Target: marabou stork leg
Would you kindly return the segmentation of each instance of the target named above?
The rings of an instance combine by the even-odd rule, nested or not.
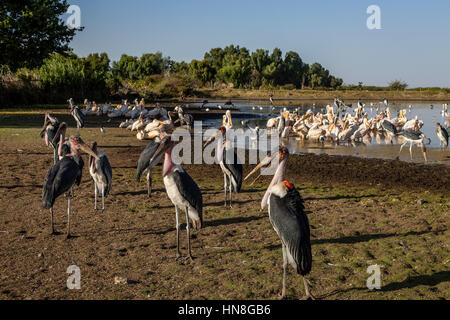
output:
[[[104,194],[105,188],[103,182],[102,184],[102,211],[106,210],[105,209],[104,200]]]
[[[50,208],[51,220],[51,234],[55,234],[54,227],[54,219],[53,208],[54,207]]]
[[[224,205],[226,208],[227,204],[227,184],[226,175],[224,172],[224,185],[225,199],[225,203]]]
[[[229,187],[230,201],[230,205],[229,207],[231,210],[232,206],[232,183],[231,176],[229,176]]]
[[[70,238],[70,217],[71,205],[70,205],[72,194],[72,188],[71,188],[68,194],[68,211],[67,209],[68,217],[67,234],[66,238]]]
[[[58,153],[57,148],[54,147],[53,149],[54,155],[54,163],[55,165],[58,160]]]
[[[413,156],[412,151],[413,144],[411,141],[410,146],[410,152],[411,160],[413,160]]]
[[[176,222],[177,240],[177,254],[176,259],[177,261],[180,257],[181,259],[180,244],[179,227],[180,227],[179,220],[178,208],[179,207],[175,206],[176,216]]]
[[[186,228],[187,232],[188,248],[188,254],[187,259],[193,261],[193,258],[191,253],[190,238],[190,227],[188,210],[188,206],[186,206]]]
[[[305,277],[303,275],[303,279],[305,291],[306,296],[304,298],[305,300],[312,299],[310,300],[315,300],[315,297],[311,294],[309,290],[309,286]]]
[[[97,210],[97,192],[98,194],[97,186],[94,180],[94,189],[95,199],[94,206],[94,210]]]
[[[403,148],[403,147],[408,143],[406,142],[402,144],[400,148],[399,155],[397,156],[400,156],[401,152]]]
[[[149,199],[151,197],[152,187],[152,180],[151,169],[149,169],[147,173],[148,190],[148,195]]]
[[[426,164],[427,160],[426,148],[423,142],[420,144],[424,157],[425,162]]]
[[[286,296],[286,274],[288,263],[286,248],[284,244],[282,244],[283,260],[283,275],[282,286],[282,290],[281,299],[284,299]]]

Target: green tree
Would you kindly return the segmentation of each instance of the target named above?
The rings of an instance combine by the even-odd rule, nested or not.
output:
[[[284,61],[284,67],[283,84],[294,84],[296,88],[301,88],[302,86],[303,75],[307,70],[298,53],[291,51],[286,53]]]
[[[137,77],[141,79],[146,76],[156,74],[160,74],[167,69],[167,59],[163,57],[162,52],[158,52],[154,54],[153,53],[143,54],[141,58],[138,61],[136,72],[137,73]]]
[[[199,80],[202,84],[203,85],[209,82],[213,82],[216,72],[216,70],[211,66],[209,61],[207,60],[201,60],[203,61],[196,60],[192,60],[190,64],[190,72],[194,77],[195,79]]]
[[[138,61],[137,57],[129,56],[125,54],[123,54],[118,62],[113,62],[112,70],[112,74],[116,77],[118,77],[124,79],[137,80],[138,78],[138,71],[137,73],[138,65]]]
[[[251,58],[252,68],[256,70],[261,74],[265,67],[271,63],[271,59],[269,56],[268,50],[258,49],[256,51],[252,53]]]
[[[389,89],[395,91],[404,91],[408,86],[408,84],[399,80],[395,80],[389,83]]]
[[[61,15],[67,11],[68,5],[66,0],[2,0],[0,3],[0,64],[8,65],[13,70],[23,67],[33,68],[41,65],[44,59],[48,57],[50,53],[66,53],[70,50],[69,45],[76,32],[83,29],[70,29],[61,19]]]

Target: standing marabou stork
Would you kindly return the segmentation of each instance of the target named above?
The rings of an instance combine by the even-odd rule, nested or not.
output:
[[[97,210],[97,196],[100,192],[102,196],[102,212],[105,209],[104,204],[104,198],[108,196],[110,192],[111,188],[112,180],[112,170],[111,166],[107,157],[103,151],[97,149],[97,143],[95,140],[91,145],[91,150],[97,155],[97,159],[92,156],[89,156],[89,170],[90,174],[94,181],[95,197],[94,210]]]
[[[67,197],[68,199],[68,214],[67,237],[70,238],[70,216],[71,208],[70,203],[72,195],[72,189],[75,184],[80,185],[84,163],[80,155],[80,149],[98,159],[97,155],[85,144],[79,136],[71,136],[69,139],[71,153],[66,155],[53,166],[50,169],[47,173],[44,180],[42,195],[42,207],[45,209],[50,209],[51,217],[51,226],[52,234],[54,234],[53,206],[57,197],[66,192],[70,191]]]
[[[156,151],[160,145],[160,141],[161,141],[159,137],[156,137],[150,141],[140,155],[138,162],[137,161],[136,179],[139,183],[142,173],[147,170],[148,197],[151,197],[152,187],[152,170],[153,166],[150,166],[152,157],[154,156]],[[162,152],[157,160],[154,162],[155,166],[159,162],[163,155]]]
[[[45,114],[44,124],[41,132],[40,133],[41,138],[45,138],[45,142],[48,147],[49,145],[53,148],[54,154],[54,163],[55,165],[58,159],[58,150],[59,136],[57,133],[60,125],[58,119],[55,117],[53,117],[48,113]]]
[[[425,162],[427,162],[427,158],[426,149],[424,142],[425,138],[429,140],[430,142],[430,139],[425,137],[423,133],[410,130],[406,130],[398,133],[398,135],[403,136],[405,142],[401,145],[400,149],[399,154],[400,155],[403,148],[406,144],[410,143],[410,152],[411,160],[413,159],[412,150],[413,144],[415,144],[422,148],[420,149],[422,150]]]
[[[79,133],[80,129],[84,127],[85,123],[85,116],[78,107],[79,106],[74,106],[72,97],[68,100],[70,108],[70,112],[74,118],[77,124],[77,129]]]
[[[203,207],[202,195],[198,186],[195,182],[184,170],[180,165],[174,163],[171,156],[172,150],[175,144],[172,140],[170,136],[165,136],[161,141],[159,146],[152,158],[150,162],[150,167],[157,164],[161,155],[165,155],[162,173],[163,179],[167,194],[169,198],[175,206],[177,238],[177,259],[181,258],[181,254],[179,246],[179,226],[180,226],[178,213],[178,209],[184,210],[186,214],[186,222],[188,253],[187,259],[193,260],[191,252],[190,239],[190,220],[197,231],[201,229],[203,221],[202,211]]]
[[[219,133],[217,139],[217,154],[216,156],[220,166],[224,175],[224,185],[225,201],[224,206],[227,207],[227,188],[229,188],[230,204],[229,208],[232,208],[232,192],[239,193],[242,185],[242,165],[239,161],[236,153],[235,153],[233,148],[231,148],[230,141],[226,140],[226,129],[223,125],[219,129]],[[227,184],[227,176],[229,181],[229,187]]]
[[[286,297],[286,271],[288,263],[296,270],[298,274],[302,275],[306,294],[306,298],[315,299],[310,293],[308,284],[305,276],[310,273],[312,265],[312,257],[310,237],[310,230],[308,218],[304,210],[304,206],[302,197],[291,183],[283,180],[289,154],[288,148],[280,145],[278,153],[279,163],[275,174],[261,202],[261,208],[264,209],[268,204],[270,221],[281,240],[282,244],[283,258],[283,279],[282,298]],[[246,178],[246,179],[264,165],[270,163],[272,158],[269,156],[260,163]]]
[[[437,135],[440,141],[440,146],[448,147],[448,143],[449,137],[447,130],[442,126],[441,127],[440,123],[436,123],[436,129]]]

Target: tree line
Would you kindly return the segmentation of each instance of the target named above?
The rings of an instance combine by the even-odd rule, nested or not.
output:
[[[244,47],[230,45],[224,48],[214,48],[205,54],[202,60],[193,60],[188,63],[183,61],[177,62],[159,52],[153,53],[146,53],[139,57],[123,54],[119,60],[112,62],[106,53],[94,53],[84,57],[79,57],[71,52],[63,54],[59,53],[52,53],[34,68],[2,65],[0,69],[2,88],[11,92],[8,98],[25,103],[40,99],[44,102],[60,102],[69,95],[80,99],[88,96],[93,99],[106,99],[112,96],[140,95],[150,99],[155,98],[170,98],[191,95],[198,89],[206,87],[215,88],[229,87],[250,89],[269,88],[300,89],[305,87],[316,88],[339,88],[344,81],[333,76],[319,62],[309,65],[303,62],[298,53],[290,51],[283,56],[281,50],[276,47],[270,54],[268,50],[260,49],[251,52]]]

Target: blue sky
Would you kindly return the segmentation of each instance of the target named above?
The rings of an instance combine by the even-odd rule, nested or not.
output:
[[[205,52],[214,47],[224,47],[230,44],[244,46],[252,51],[258,48],[271,50],[277,46],[284,52],[291,50],[298,52],[306,63],[319,62],[337,76],[343,78],[345,83],[356,83],[360,81],[368,85],[384,85],[395,79],[406,81],[411,87],[424,86],[450,87],[450,0],[423,1],[413,0],[382,1],[378,0],[327,0],[319,1],[287,0],[274,1],[260,0],[167,0],[163,1],[143,0],[67,0],[71,4],[79,5],[81,9],[81,23],[85,28],[83,32],[78,33],[70,45],[78,55],[85,56],[93,52],[106,52],[112,60],[118,60],[122,53],[139,56],[143,53],[159,51],[177,61],[197,59],[202,59]],[[367,7],[374,4],[381,8],[381,30],[370,30],[366,27]]]

